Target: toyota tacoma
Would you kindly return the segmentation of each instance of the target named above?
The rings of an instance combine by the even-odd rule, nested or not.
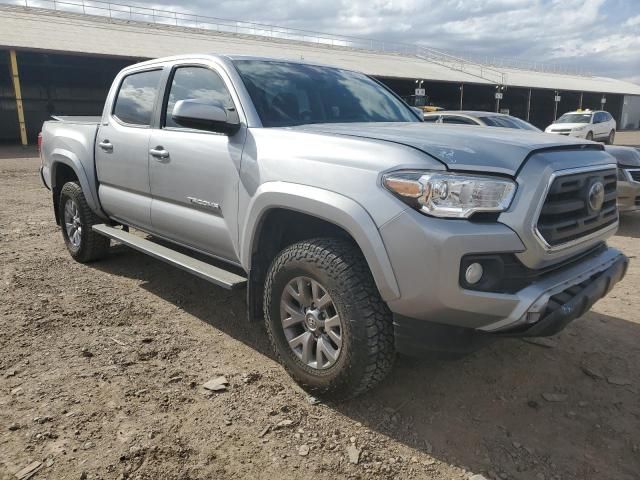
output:
[[[187,55],[149,61],[124,68],[114,80],[101,117],[58,117],[43,124],[41,178],[52,193],[52,205],[68,251],[79,262],[97,261],[105,256],[113,239],[227,288],[246,287],[248,320],[262,321],[279,360],[294,379],[312,393],[340,399],[360,394],[380,382],[392,367],[396,352],[418,355],[431,351],[464,353],[500,336],[551,336],[584,313],[625,275],[628,259],[605,242],[619,226],[616,205],[617,162],[600,145],[586,140],[510,129],[423,124],[421,116],[385,86],[362,73],[309,63],[241,56]]]

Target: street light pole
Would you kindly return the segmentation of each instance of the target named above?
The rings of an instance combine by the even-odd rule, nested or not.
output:
[[[500,101],[502,99],[503,95],[504,86],[496,85],[495,100],[496,98],[496,105],[495,109],[496,113],[499,113]]]
[[[558,94],[558,92],[556,89],[554,96],[554,122],[557,118],[557,114],[558,104],[560,102],[561,98]]]

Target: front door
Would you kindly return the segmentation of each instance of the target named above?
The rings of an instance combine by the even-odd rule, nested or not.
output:
[[[97,175],[100,181],[99,194],[101,204],[106,213],[123,223],[147,229],[151,227],[151,197],[148,166],[148,156],[150,128],[154,107],[158,93],[162,70],[158,69],[133,73],[124,77],[119,87],[112,111],[103,118],[107,119],[100,125],[96,139],[95,152]]]
[[[236,108],[221,75],[210,66],[190,65],[175,67],[169,79],[168,91],[160,120],[159,128],[152,131],[149,144],[149,167],[152,199],[151,216],[153,231],[159,235],[229,261],[237,262],[237,205],[240,161],[246,130],[242,128],[232,136],[201,130],[183,128],[172,119],[171,113],[176,102],[182,100],[215,100],[221,102],[227,110]]]

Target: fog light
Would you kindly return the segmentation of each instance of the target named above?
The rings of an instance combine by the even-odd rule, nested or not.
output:
[[[476,262],[468,266],[465,272],[465,279],[468,284],[472,285],[478,283],[481,279],[483,275],[484,270],[481,264]]]

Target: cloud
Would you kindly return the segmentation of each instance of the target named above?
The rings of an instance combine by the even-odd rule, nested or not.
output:
[[[563,64],[598,75],[635,80],[640,74],[640,2],[624,0],[330,0],[220,0],[214,3],[204,0],[185,0],[179,4],[172,0],[156,0],[148,6],[186,11],[222,18],[257,22],[328,33],[372,38],[389,42],[411,43],[481,60],[498,57],[527,62]]]
[[[623,27],[627,27],[631,28],[636,27],[640,27],[640,15],[638,15],[628,19],[624,22]]]

